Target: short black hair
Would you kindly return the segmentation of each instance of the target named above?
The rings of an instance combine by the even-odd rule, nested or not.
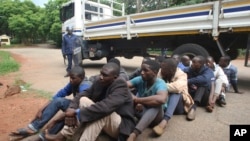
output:
[[[157,56],[156,55],[155,60],[160,63],[164,61],[165,57],[163,56]]]
[[[207,59],[208,60],[210,60],[214,62],[214,58],[212,56],[208,56]]]
[[[146,60],[151,60],[151,58],[149,57],[144,57],[142,61],[143,62],[148,61]]]
[[[148,60],[142,63],[145,64],[149,65],[150,69],[156,72],[157,74],[160,68],[160,65],[157,61],[153,60]]]
[[[227,62],[229,63],[231,61],[231,57],[227,55],[225,56],[220,57]]]
[[[107,62],[112,62],[116,64],[120,67],[120,61],[116,58],[112,58]]]
[[[112,69],[112,71],[114,74],[115,75],[119,76],[120,71],[120,67],[115,63],[113,62],[109,62],[102,67],[105,67],[111,69]]]
[[[200,64],[204,65],[206,62],[206,61],[205,57],[204,57],[200,55],[196,56],[192,59],[197,59]]]
[[[74,66],[69,72],[71,74],[73,74],[79,77],[84,78],[85,78],[85,71],[83,67],[78,66]]]
[[[168,65],[166,66],[170,67],[167,69],[176,69],[178,65],[177,61],[175,59],[171,58],[166,58],[168,59],[164,59],[162,63],[163,65],[166,64]]]

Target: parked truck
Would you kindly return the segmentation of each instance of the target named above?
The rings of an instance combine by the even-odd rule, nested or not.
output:
[[[108,59],[119,56],[131,59],[135,56],[151,56],[149,49],[154,50],[166,49],[174,54],[184,55],[185,54],[191,57],[198,55],[206,56],[211,55],[217,60],[222,56],[229,55],[233,59],[237,58],[238,54],[238,49],[246,49],[250,44],[250,16],[250,0],[233,0],[217,1],[187,6],[183,6],[127,15],[124,14],[124,5],[120,4],[121,10],[114,9],[114,1],[109,2],[110,5],[101,4],[99,0],[96,2],[92,2],[88,0],[73,0],[62,6],[61,14],[70,9],[64,8],[70,5],[72,10],[74,11],[70,18],[64,18],[62,28],[63,34],[67,26],[74,26],[74,33],[83,38],[82,55],[82,59],[98,60],[105,57]],[[120,16],[115,16],[114,12],[120,12]]]

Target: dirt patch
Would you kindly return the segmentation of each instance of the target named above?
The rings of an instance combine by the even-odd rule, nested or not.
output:
[[[6,98],[0,98],[0,114],[1,112],[0,121],[0,141],[7,141],[9,140],[9,136],[8,136],[10,132],[16,130],[17,128],[21,128],[27,126],[27,124],[31,122],[39,108],[40,107],[47,101],[47,99],[37,96],[39,95],[32,91],[25,91],[27,92],[22,92]],[[20,71],[12,73],[2,76],[0,76],[0,82],[4,85],[0,86],[0,97],[3,97],[4,93],[7,89],[7,85],[12,85],[17,82],[18,77],[23,73],[21,72],[26,70],[21,65]],[[20,56],[12,53],[12,57],[21,64],[25,63],[28,60]],[[30,67],[33,66],[31,63]],[[33,68],[28,68],[31,69]]]

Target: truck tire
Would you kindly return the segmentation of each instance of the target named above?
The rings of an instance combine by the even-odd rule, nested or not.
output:
[[[173,51],[173,55],[176,54],[180,55],[180,56],[184,55],[188,55],[191,59],[195,56],[200,55],[206,57],[210,56],[209,55],[209,54],[206,49],[205,49],[201,46],[197,44],[187,43],[188,44],[184,44],[178,47]]]

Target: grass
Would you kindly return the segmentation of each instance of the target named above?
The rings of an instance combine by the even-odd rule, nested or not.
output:
[[[50,92],[45,91],[43,90],[39,90],[31,88],[29,88],[28,91],[35,94],[36,97],[40,98],[51,99],[53,94]]]
[[[18,71],[20,67],[20,64],[17,62],[12,58],[10,53],[9,52],[1,51],[0,52],[0,75],[2,75],[12,72]]]
[[[21,65],[12,58],[10,53],[5,51],[0,51],[0,75],[4,75],[11,72],[15,72],[19,70],[20,66]],[[35,96],[40,97],[50,99],[52,95],[52,93],[41,90],[38,90],[31,88],[31,84],[26,83],[19,79],[16,79],[15,82],[16,85],[22,86],[22,90],[26,90],[31,93],[38,94]]]
[[[32,88],[31,89],[31,84],[27,83],[20,79],[16,79],[14,83],[15,85],[19,85],[20,86],[23,93],[31,94],[32,95],[36,97],[41,98],[51,99],[52,95],[52,94],[53,93],[42,90],[40,90]]]

